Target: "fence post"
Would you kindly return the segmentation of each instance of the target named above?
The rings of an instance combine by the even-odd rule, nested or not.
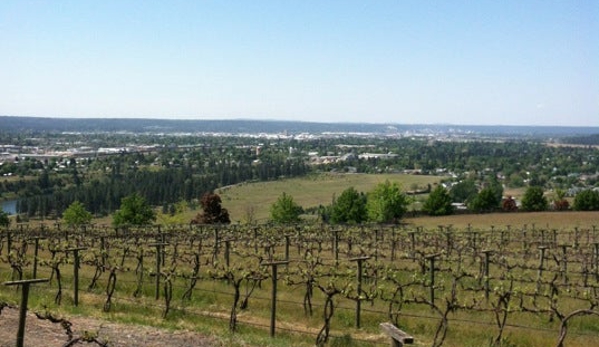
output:
[[[17,336],[16,347],[23,347],[24,343],[24,337],[26,317],[27,308],[29,291],[29,286],[32,284],[40,283],[49,281],[49,279],[32,279],[28,280],[14,281],[9,282],[5,282],[4,285],[8,286],[17,285],[22,285],[22,291],[21,302],[19,310],[19,323],[18,327]]]

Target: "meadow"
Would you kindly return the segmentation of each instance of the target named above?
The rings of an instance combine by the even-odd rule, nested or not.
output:
[[[428,184],[433,185],[439,182],[441,177],[424,175],[386,174],[377,175],[367,174],[319,174],[305,177],[266,182],[246,183],[218,189],[215,192],[221,196],[224,207],[228,209],[233,221],[242,221],[247,214],[249,209],[253,209],[254,218],[255,222],[266,222],[269,217],[269,208],[283,192],[293,197],[294,201],[306,209],[329,205],[333,199],[349,187],[354,187],[357,191],[366,193],[374,189],[377,184],[387,181],[396,182],[406,190],[426,189]]]

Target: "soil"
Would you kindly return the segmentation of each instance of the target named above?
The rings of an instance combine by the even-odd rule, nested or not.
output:
[[[88,332],[97,336],[97,340],[109,347],[162,347],[166,346],[173,347],[216,347],[222,345],[213,338],[189,331],[172,331],[158,328],[117,323],[89,317],[68,317],[67,320],[72,323],[73,339],[84,336]],[[53,323],[49,320],[40,319],[32,313],[28,313],[26,320],[24,347],[62,347],[67,345],[70,340],[60,323]],[[16,346],[19,316],[18,309],[10,308],[4,308],[0,315],[0,347],[12,347]],[[97,343],[80,341],[68,346],[101,346]]]

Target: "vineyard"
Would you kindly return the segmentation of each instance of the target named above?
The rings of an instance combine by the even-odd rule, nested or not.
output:
[[[105,313],[173,321],[204,322],[226,326],[231,333],[242,335],[252,328],[274,337],[295,339],[294,345],[341,346],[388,346],[390,341],[378,328],[381,323],[390,322],[413,336],[418,346],[599,346],[599,231],[594,227],[560,230],[524,225],[455,230],[450,226],[440,226],[434,230],[397,226],[358,226],[336,227],[323,225],[279,226],[197,226],[157,227],[141,229],[93,226],[72,230],[57,225],[53,227],[19,225],[0,234],[0,281],[5,282],[36,278],[50,279],[31,286],[32,310],[44,308],[50,311],[62,306],[79,306]],[[0,304],[18,305],[19,293],[9,286],[0,286]]]

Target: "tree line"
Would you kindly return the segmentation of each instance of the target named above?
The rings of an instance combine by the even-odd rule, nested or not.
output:
[[[250,181],[265,181],[278,179],[283,176],[292,177],[304,175],[309,170],[302,160],[277,156],[266,156],[259,162],[253,162],[249,159],[242,160],[243,156],[239,156],[237,160],[218,160],[213,156],[206,158],[202,165],[197,165],[200,160],[178,164],[168,163],[152,169],[138,165],[126,165],[126,155],[112,160],[106,174],[88,173],[91,179],[82,179],[77,184],[74,179],[75,175],[71,173],[65,184],[58,175],[51,179],[45,169],[38,178],[25,185],[31,185],[33,194],[28,194],[17,201],[17,213],[32,217],[58,217],[73,201],[80,201],[94,216],[103,216],[114,212],[120,205],[123,198],[134,193],[140,194],[152,207],[175,203],[182,200],[190,202],[219,187]]]

